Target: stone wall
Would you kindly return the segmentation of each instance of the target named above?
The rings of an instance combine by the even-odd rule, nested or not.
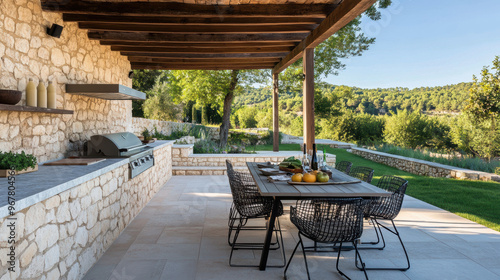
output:
[[[177,122],[165,121],[154,120],[142,118],[132,118],[131,132],[137,135],[141,135],[142,132],[146,129],[153,131],[156,129],[159,132],[166,135],[170,135],[173,131],[180,130],[185,130],[189,129],[192,125],[191,123],[181,123]],[[219,127],[206,127],[209,131],[209,139],[219,139],[219,131],[220,131]]]
[[[79,29],[76,23],[63,22],[60,14],[43,12],[40,6],[40,1],[24,0],[0,0],[0,88],[19,90],[23,91],[23,97],[18,105],[25,105],[25,89],[29,78],[33,78],[37,85],[40,79],[46,83],[51,80],[57,88],[57,109],[75,110],[73,115],[65,115],[41,113],[0,111],[0,150],[33,153],[41,162],[76,154],[82,149],[82,143],[94,134],[128,131],[131,121],[131,101],[109,101],[65,93],[65,83],[118,83],[131,87],[131,80],[127,77],[131,66],[126,57],[121,56],[119,52],[112,52],[108,46],[101,46],[98,41],[92,41],[88,39],[86,30]],[[53,38],[46,34],[46,27],[53,23],[65,26],[61,38]]]
[[[174,145],[172,149],[172,157],[173,175],[225,175],[226,160],[229,159],[236,168],[246,167],[246,162],[265,162],[269,161],[274,162],[280,162],[291,156],[296,156],[299,152],[285,152],[275,153],[271,152],[267,153],[249,154],[193,154],[193,145]],[[331,154],[327,154],[327,164],[330,166],[335,166],[336,156]]]
[[[460,168],[452,166],[421,160],[386,153],[360,148],[352,148],[352,153],[373,161],[393,167],[415,174],[425,176],[455,178],[460,179],[481,180],[485,181],[487,180],[500,181],[500,176],[495,174]]]
[[[92,266],[104,253],[130,222],[170,178],[172,174],[171,159],[171,144],[154,151],[156,165],[133,179],[129,179],[129,172],[128,165],[124,165],[114,170],[20,211],[16,214],[17,220],[16,255],[17,253],[16,273],[7,271],[6,255],[7,251],[7,219],[0,219],[0,255],[0,279],[45,279],[49,280],[62,279],[74,280],[81,279]]]

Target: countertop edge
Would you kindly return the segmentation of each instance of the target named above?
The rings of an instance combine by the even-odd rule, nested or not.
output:
[[[15,211],[16,213],[33,205],[65,191],[86,182],[98,177],[119,167],[128,164],[129,160],[128,159],[124,159],[104,167],[98,170],[89,173],[74,179],[37,193],[19,200],[15,200]],[[9,214],[8,210],[9,204],[4,206],[0,207],[0,218],[6,218]]]

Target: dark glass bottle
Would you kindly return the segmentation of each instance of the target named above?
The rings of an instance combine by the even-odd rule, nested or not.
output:
[[[313,144],[313,152],[311,162],[311,169],[314,170],[318,170],[318,161],[316,148],[316,144]]]
[[[306,168],[307,167],[309,166],[309,161],[307,155],[306,143],[304,143],[303,148],[303,156],[302,161],[304,172]]]

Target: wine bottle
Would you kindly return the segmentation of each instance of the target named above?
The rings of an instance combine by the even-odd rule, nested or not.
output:
[[[316,144],[313,144],[313,152],[311,162],[311,169],[316,171],[317,169],[318,171],[318,159],[316,154],[317,154],[316,148]]]
[[[304,143],[303,148],[303,154],[302,161],[304,172],[306,168],[307,167],[309,166],[308,157],[307,159],[307,154],[306,143]]]

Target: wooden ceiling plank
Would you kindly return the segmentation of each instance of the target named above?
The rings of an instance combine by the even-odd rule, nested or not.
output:
[[[223,42],[214,42],[196,43],[188,42],[184,43],[174,42],[142,42],[124,41],[104,40],[100,40],[101,45],[118,46],[133,46],[156,47],[167,47],[196,48],[202,48],[225,47],[229,48],[252,47],[292,47],[296,45],[294,42],[251,42],[235,43],[231,42],[227,43]]]
[[[100,23],[90,23],[84,22],[78,24],[80,29],[86,29],[96,31],[112,31],[135,32],[173,33],[190,34],[198,34],[202,33],[217,34],[234,34],[257,33],[300,33],[309,32],[318,26],[317,24],[285,25],[256,25],[252,26],[248,25],[233,25],[229,26],[211,25],[206,24],[202,25],[148,25],[126,24]]]
[[[201,54],[208,53],[279,53],[288,52],[292,49],[288,47],[257,47],[235,48],[189,48],[167,47],[149,47],[111,46],[111,51],[134,52],[139,52],[168,53],[197,53]]]
[[[276,63],[281,60],[278,58],[244,58],[246,57],[238,58],[205,58],[201,59],[197,58],[161,58],[145,57],[129,56],[128,58],[130,62],[137,62],[160,63],[197,63],[201,64],[222,63],[252,63],[256,61],[262,63]]]
[[[284,70],[289,66],[300,58],[301,58],[303,51],[307,48],[314,48],[339,30],[365,11],[377,1],[375,0],[354,0],[350,1],[344,1],[315,29],[284,58],[273,68],[273,73],[279,73]]]
[[[79,22],[102,23],[116,23],[139,24],[174,25],[197,25],[201,24],[220,25],[231,25],[235,24],[242,25],[262,25],[271,24],[280,25],[303,24],[319,24],[326,16],[317,17],[270,17],[272,16],[264,17],[177,17],[155,16],[121,16],[99,15],[74,14],[68,13],[63,13],[63,20],[67,22]]]
[[[190,42],[195,43],[218,42],[281,42],[285,41],[300,42],[307,36],[308,32],[300,33],[285,33],[263,34],[179,34],[157,33],[145,33],[123,32],[110,32],[106,31],[100,32],[89,31],[88,36],[90,39],[101,40],[138,41],[143,42]]]
[[[268,57],[277,58],[281,58],[288,54],[288,52],[276,53],[205,53],[201,54],[195,53],[164,53],[132,52],[122,51],[121,55],[129,57],[136,56],[158,58],[198,58],[202,59],[221,58],[270,58]]]
[[[98,15],[139,16],[186,16],[193,17],[206,16],[219,17],[236,16],[240,17],[245,16],[271,16],[276,17],[280,16],[284,17],[301,16],[326,16],[338,5],[334,4],[273,4],[259,5],[253,4],[231,5],[218,5],[190,4],[170,2],[146,2],[142,1],[132,2],[100,2],[76,0],[41,0],[41,6],[44,11],[79,14]]]
[[[168,70],[216,70],[249,69],[272,69],[274,66],[249,66],[237,65],[233,66],[229,65],[223,66],[211,66],[207,65],[195,66],[188,66],[166,65],[143,64],[142,64],[131,64],[131,69],[145,69]]]

